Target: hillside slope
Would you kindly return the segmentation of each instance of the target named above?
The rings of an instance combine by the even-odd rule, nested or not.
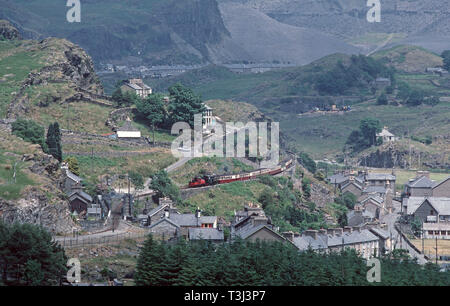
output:
[[[65,19],[67,8],[59,3],[51,0],[0,0],[1,11],[0,18],[10,20],[26,38],[41,38],[51,36],[66,38],[80,45],[95,59],[96,63],[122,63],[131,65],[148,64],[171,64],[208,62],[213,63],[240,61],[287,61],[300,64],[307,63],[321,56],[337,52],[358,53],[358,48],[314,30],[283,24],[256,10],[238,5],[225,3],[219,6],[216,0],[186,0],[182,1],[170,0],[111,1],[107,0],[85,1],[82,6],[82,22],[78,24],[70,24]]]
[[[450,47],[449,39],[450,27],[450,8],[448,1],[436,0],[403,0],[381,1],[381,16],[382,22],[376,24],[367,22],[366,15],[369,9],[366,5],[366,1],[356,0],[217,0],[221,3],[238,3],[259,11],[283,23],[300,27],[306,27],[330,34],[350,42],[356,38],[369,38],[364,45],[368,51],[372,50],[383,43],[382,41],[376,42],[370,39],[372,33],[385,34],[403,34],[395,43],[402,44],[406,43],[421,46],[439,53]]]
[[[68,202],[66,196],[60,189],[60,184],[62,180],[62,174],[57,161],[51,156],[43,153],[39,146],[33,145],[11,135],[6,128],[0,124],[0,215],[6,223],[20,222],[41,225],[53,233],[69,233],[77,227],[70,215]],[[16,171],[16,175],[14,179],[14,171]]]
[[[59,121],[62,127],[67,129],[80,126],[81,130],[87,132],[100,132],[104,133],[110,131],[104,124],[112,109],[108,100],[103,95],[103,88],[94,70],[92,61],[85,51],[76,45],[64,39],[49,38],[41,41],[29,40],[10,40],[0,41],[0,118],[14,119],[20,117],[26,117],[31,118],[45,126],[54,121]]]

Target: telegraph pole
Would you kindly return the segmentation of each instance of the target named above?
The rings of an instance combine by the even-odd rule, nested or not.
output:
[[[436,257],[435,261],[437,265],[438,263],[438,239],[436,235],[435,240],[435,251]]]

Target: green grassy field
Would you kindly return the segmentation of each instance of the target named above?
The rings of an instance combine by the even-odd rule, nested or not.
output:
[[[102,176],[125,175],[130,171],[136,172],[140,174],[145,178],[149,177],[154,173],[162,169],[175,162],[176,160],[172,155],[169,150],[156,148],[153,151],[143,155],[122,157],[76,156],[80,167],[80,176],[85,179],[88,183],[97,184]],[[64,158],[68,157],[64,154]]]
[[[187,210],[199,207],[204,211],[205,215],[213,215],[222,216],[230,220],[233,215],[234,211],[241,210],[249,203],[253,203],[258,204],[258,198],[263,191],[267,186],[257,181],[252,181],[250,182],[236,182],[224,185],[221,186],[196,195],[190,198],[186,201],[188,205]]]
[[[5,117],[9,105],[14,97],[14,93],[19,91],[21,83],[31,71],[44,67],[43,54],[38,52],[27,52],[23,49],[29,44],[26,42],[20,42],[0,41],[0,118]]]
[[[383,126],[388,126],[390,131],[396,135],[401,136],[406,134],[418,136],[437,135],[447,134],[450,129],[450,125],[448,119],[450,116],[450,103],[446,102],[442,102],[438,105],[434,107],[426,106],[412,107],[382,106],[376,104],[376,102],[364,102],[353,107],[352,111],[342,114],[304,115],[299,117],[295,114],[277,113],[273,115],[274,119],[280,122],[280,126],[281,132],[289,136],[292,140],[290,143],[298,149],[312,154],[316,157],[327,156],[331,156],[342,151],[342,149],[348,137],[353,130],[358,129],[361,120],[367,117],[372,117],[378,119]]]
[[[20,197],[23,190],[26,186],[34,185],[35,183],[30,177],[23,172],[24,167],[25,168],[26,164],[20,161],[20,159],[10,156],[3,155],[6,151],[0,150],[0,198],[8,200],[12,200],[17,199]],[[16,174],[15,178],[13,177],[14,173],[14,165],[16,165]]]

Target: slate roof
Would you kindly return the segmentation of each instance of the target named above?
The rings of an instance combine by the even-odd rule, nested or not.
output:
[[[433,189],[446,182],[449,180],[450,180],[450,175],[449,177],[440,182],[434,183],[434,185],[432,187]]]
[[[219,230],[215,228],[189,228],[188,232],[189,240],[224,240],[224,232]]]
[[[349,182],[342,186],[341,188],[342,190],[346,188],[347,187],[352,184],[356,186],[358,189],[362,190],[363,188],[363,187],[354,181],[349,181]]]
[[[316,239],[310,236],[306,236],[306,235],[302,236],[294,237],[292,243],[300,250],[306,250],[310,248],[314,250],[327,249],[328,247],[328,238],[323,235],[318,234]]]
[[[150,229],[154,227],[163,222],[167,222],[176,227],[177,228],[181,227],[172,220],[171,220],[167,218],[163,218],[159,220],[151,225],[149,228]]]
[[[89,202],[92,202],[93,200],[91,196],[85,192],[83,191],[74,191],[68,195],[69,199],[75,196],[79,198],[81,198]]]
[[[67,177],[74,181],[78,183],[82,181],[82,178],[81,178],[70,171],[68,170],[66,170],[66,173]]]
[[[335,174],[329,177],[328,178],[329,182],[333,184],[340,184],[346,181],[348,178],[342,174]]]
[[[381,204],[384,202],[383,198],[380,197],[375,195],[369,195],[371,196],[367,196],[364,200],[360,201],[360,203],[363,203],[371,199],[375,201],[376,203]]]
[[[396,180],[396,176],[391,174],[379,173],[368,173],[366,176],[366,180]]]
[[[383,239],[388,239],[390,236],[390,234],[386,231],[379,228],[370,228],[369,230],[374,234],[382,238]]]
[[[129,86],[131,88],[136,90],[140,90],[142,89],[141,86],[140,86],[136,84],[130,83],[126,83],[125,85]]]
[[[376,136],[381,137],[394,137],[395,135],[390,132],[386,129],[383,129],[381,132],[376,134]]]
[[[217,218],[216,216],[202,216],[198,219],[195,215],[196,214],[170,214],[169,219],[173,222],[177,224],[181,227],[187,227],[192,226],[194,227],[201,226],[202,223],[214,223]]]
[[[265,224],[259,224],[261,225],[253,226],[247,226],[242,228],[237,231],[234,232],[235,235],[243,239],[245,239],[251,236],[255,233],[264,228],[265,228],[275,234],[282,238],[284,240],[285,238],[273,230]]]
[[[132,125],[131,121],[126,121],[124,125],[117,130],[118,131],[139,131],[139,129],[138,129]]]
[[[431,180],[427,177],[426,176],[422,176],[412,181],[407,183],[406,186],[414,188],[429,188],[433,187],[434,184],[435,186],[435,182]]]
[[[384,186],[367,186],[363,191],[363,193],[386,193],[386,189],[387,190]]]
[[[368,230],[362,230],[361,232],[357,231],[352,231],[352,233],[346,233],[344,232],[342,236],[333,236],[329,235],[328,240],[328,246],[331,247],[341,246],[344,243],[344,245],[348,245],[367,242],[375,241],[379,240],[379,238]],[[344,242],[343,241],[344,238]]]
[[[148,213],[148,216],[151,217],[160,211],[170,205],[166,204],[162,204],[164,205],[160,205],[153,209]]]
[[[301,250],[306,250],[310,247],[314,250],[322,249],[326,249],[332,247],[339,247],[343,245],[346,246],[354,244],[377,241],[380,239],[374,234],[367,229],[360,232],[356,230],[352,231],[352,233],[343,233],[342,236],[328,234],[326,235],[317,234],[317,239],[314,239],[313,237],[305,235],[300,236],[293,239],[293,243]]]
[[[406,200],[407,210],[407,214],[409,215],[414,214],[417,209],[427,200],[431,205],[433,207],[437,210],[440,215],[450,215],[450,198],[438,197],[427,197],[429,198],[421,197],[411,197]]]

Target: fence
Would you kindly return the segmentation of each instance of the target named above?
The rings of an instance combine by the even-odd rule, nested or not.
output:
[[[135,239],[146,238],[150,232],[140,232],[136,233],[132,232],[128,232],[126,233],[120,233],[106,236],[94,237],[78,236],[74,238],[70,238],[66,237],[55,240],[61,247],[65,248],[88,247],[86,246],[115,244],[128,239]]]

